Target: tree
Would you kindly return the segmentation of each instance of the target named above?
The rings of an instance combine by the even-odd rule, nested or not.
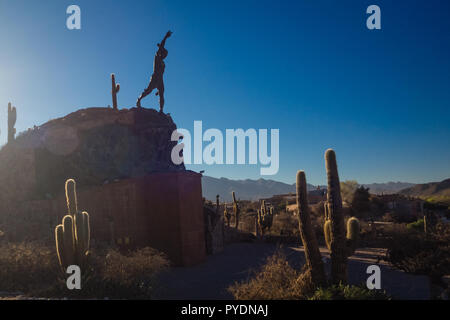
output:
[[[364,217],[365,214],[370,212],[371,208],[371,206],[369,188],[364,188],[364,186],[360,186],[362,187],[357,188],[353,195],[353,198],[351,203],[351,207],[354,215],[358,217]]]
[[[350,204],[353,199],[353,196],[355,192],[358,187],[358,182],[355,180],[347,180],[340,183],[341,195],[342,200]]]

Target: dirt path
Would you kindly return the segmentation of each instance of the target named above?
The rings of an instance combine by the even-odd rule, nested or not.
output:
[[[235,282],[244,280],[248,278],[252,270],[256,270],[265,263],[266,258],[274,253],[278,249],[276,245],[261,243],[238,243],[228,245],[222,253],[213,256],[209,256],[206,262],[197,266],[186,268],[172,268],[161,276],[161,282],[165,289],[158,294],[158,299],[233,299],[226,289]],[[368,276],[366,270],[368,265],[375,264],[380,265],[382,287],[396,299],[429,299],[429,290],[427,278],[423,276],[415,276],[391,269],[382,261],[378,261],[377,257],[385,255],[384,249],[370,248],[365,248],[356,251],[355,255],[349,259],[349,283],[354,284],[365,283]],[[304,263],[304,253],[302,248],[285,246],[281,249],[286,255],[291,265],[296,268],[300,268]],[[327,248],[320,248],[329,271],[329,254]]]

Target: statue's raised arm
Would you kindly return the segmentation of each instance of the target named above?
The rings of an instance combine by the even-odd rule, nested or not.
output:
[[[168,31],[165,36],[163,40],[162,40],[160,44],[157,44],[160,49],[163,48],[164,48],[166,40],[172,35],[172,32],[170,31]]]

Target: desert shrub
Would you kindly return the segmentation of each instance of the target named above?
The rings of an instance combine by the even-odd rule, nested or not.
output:
[[[247,232],[255,232],[255,226],[256,212],[250,212],[252,213],[247,213],[243,214],[240,218],[239,225],[239,230]],[[233,223],[232,226],[234,226]]]
[[[450,269],[450,225],[437,224],[434,232],[428,234],[413,232],[399,233],[392,236],[391,241],[387,241],[387,253],[386,260],[395,267],[406,272],[425,275],[429,276],[434,283],[439,283],[442,276],[448,274]]]
[[[20,292],[25,293],[43,289],[50,286],[54,285],[57,273],[61,272],[58,264],[54,248],[51,248],[36,242],[28,242],[16,243],[0,242],[0,291],[13,292]]]
[[[110,248],[93,254],[90,261],[90,268],[86,273],[82,283],[82,289],[69,291],[66,287],[64,283],[59,282],[59,284],[51,294],[57,297],[64,296],[74,298],[96,298],[129,299],[148,299],[152,297],[158,285],[157,278],[158,273],[162,271],[168,267],[169,263],[165,256],[154,249],[148,247],[126,253],[122,253],[115,249]]]
[[[268,258],[266,263],[259,272],[254,272],[254,277],[240,283],[236,283],[228,289],[232,294],[236,300],[283,300],[306,299],[314,290],[308,270],[298,271],[290,266],[283,254],[278,252]]]
[[[358,286],[350,285],[345,285],[342,284],[338,285],[334,285],[324,288],[318,288],[310,298],[312,300],[387,300],[391,298],[385,293],[387,292],[380,290],[370,290],[363,285]]]
[[[337,285],[321,288],[315,288],[312,283],[309,271],[306,267],[299,271],[291,267],[283,254],[277,251],[274,255],[268,258],[266,263],[259,272],[254,272],[253,278],[235,284],[228,288],[236,300],[305,300],[309,299],[314,300],[373,300],[388,299],[387,295],[384,291],[378,290],[369,290],[363,286]]]
[[[124,254],[114,249],[98,248],[92,248],[89,260],[88,267],[84,268],[82,274],[82,290],[67,290],[66,281],[68,275],[62,272],[57,259],[55,248],[37,243],[4,243],[0,244],[0,291],[13,292],[20,292],[26,295],[56,298],[115,298],[129,299],[136,298],[151,298],[157,283],[157,274],[168,266],[168,261],[164,255],[151,248],[145,248]]]
[[[424,219],[420,219],[416,221],[411,223],[407,224],[407,226],[406,226],[408,230],[419,231],[424,231]]]
[[[298,221],[297,217],[285,212],[281,212],[274,216],[272,226],[269,234],[275,235],[290,236],[294,236],[299,234]]]
[[[394,209],[385,215],[383,218],[384,221],[399,223],[409,223],[413,222],[417,219],[416,216],[412,215],[408,208],[403,207],[399,207]]]
[[[135,296],[150,297],[156,283],[155,275],[168,267],[169,263],[165,256],[154,249],[146,247],[126,255],[122,254],[116,250],[112,249],[109,250],[104,260],[104,264],[102,270],[102,281],[109,284],[111,287],[125,290],[131,294],[126,296],[129,298]],[[115,290],[108,295],[115,296]]]

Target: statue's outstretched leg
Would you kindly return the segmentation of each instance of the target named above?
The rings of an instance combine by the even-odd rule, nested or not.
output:
[[[154,85],[153,87],[151,82],[148,87],[144,90],[138,99],[136,103],[136,106],[139,108],[141,108],[141,100],[152,92],[154,88]]]

